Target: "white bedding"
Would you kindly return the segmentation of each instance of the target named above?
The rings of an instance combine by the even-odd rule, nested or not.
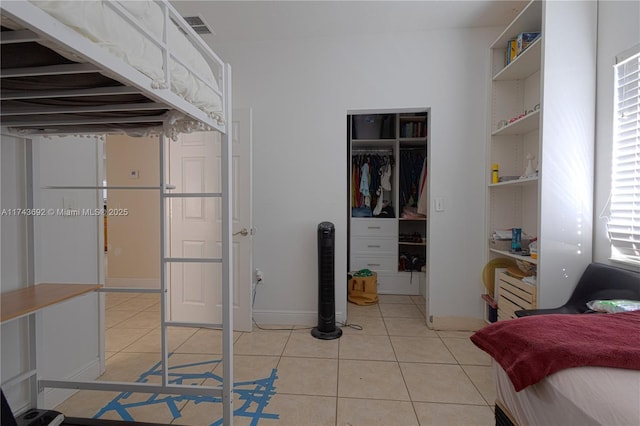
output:
[[[561,425],[565,426],[606,425],[635,426],[640,425],[640,371],[623,369],[596,367],[579,367],[562,370],[547,377],[543,380],[518,392],[515,391],[507,374],[497,363],[493,362],[498,399],[510,413],[520,426],[531,425]]]
[[[164,84],[163,59],[160,48],[132,26],[124,19],[100,0],[75,1],[42,0],[31,0],[31,2],[58,20],[125,61],[160,85]],[[221,122],[222,118],[222,98],[183,66],[175,61],[170,61],[171,90]],[[218,83],[209,65],[198,51],[172,22],[169,33],[169,46],[171,51],[177,53],[179,58],[206,80],[218,91]],[[141,25],[158,39],[162,41],[163,27],[163,13],[160,6],[151,0],[138,0],[134,1],[121,1],[120,4],[132,15],[140,21]]]

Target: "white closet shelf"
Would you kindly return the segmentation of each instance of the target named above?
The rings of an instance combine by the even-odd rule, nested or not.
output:
[[[490,48],[494,49],[506,47],[508,40],[515,38],[520,32],[535,31],[539,31],[542,18],[542,1],[529,3],[522,11],[492,44]]]
[[[540,110],[538,109],[507,125],[493,132],[491,136],[513,135],[517,135],[526,134],[539,129],[539,124]]]
[[[426,137],[413,138],[409,137],[410,138],[399,138],[399,141],[404,144],[407,143],[413,143],[411,142],[419,143],[423,145],[426,143],[427,139]],[[415,145],[418,146],[420,145]]]
[[[395,139],[385,138],[382,138],[378,139],[352,139],[352,143],[372,143],[375,145],[380,145],[381,143],[388,142],[393,142],[394,140]]]
[[[489,187],[493,187],[514,186],[523,186],[531,184],[538,181],[539,177],[537,176],[535,177],[525,178],[502,182],[494,184],[490,184]]]
[[[499,250],[495,249],[490,249],[491,252],[499,254],[506,257],[520,260],[528,262],[533,264],[537,264],[537,259],[534,259],[530,256],[524,256],[519,254],[515,254],[508,251]]]
[[[525,79],[539,70],[540,68],[541,57],[542,35],[541,35],[509,64],[497,73],[493,78],[494,81],[518,80]]]

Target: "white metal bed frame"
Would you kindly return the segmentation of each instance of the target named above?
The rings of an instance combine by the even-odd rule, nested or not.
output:
[[[222,98],[224,122],[208,115],[165,87],[160,87],[149,78],[110,53],[99,48],[37,7],[25,1],[17,2],[7,1],[0,4],[3,15],[27,29],[2,33],[1,44],[45,40],[74,53],[84,59],[87,63],[3,71],[3,76],[22,76],[64,73],[99,72],[125,85],[114,89],[82,89],[72,91],[73,96],[97,95],[107,91],[123,93],[140,93],[158,103],[185,114],[206,127],[222,133],[221,193],[171,193],[172,187],[165,183],[164,169],[166,152],[164,137],[160,136],[160,186],[131,188],[160,191],[161,255],[160,289],[140,289],[102,288],[101,292],[148,292],[161,294],[161,332],[162,381],[160,385],[123,382],[51,380],[38,377],[36,348],[41,338],[41,327],[37,326],[40,313],[29,314],[30,369],[5,382],[2,386],[11,386],[28,379],[30,383],[31,406],[36,408],[43,403],[43,388],[56,388],[215,396],[222,398],[224,425],[233,425],[233,394],[232,251],[232,205],[231,201],[232,177],[231,124],[231,69],[202,40],[166,0],[155,0],[162,6],[165,32],[162,41],[155,40],[150,33],[136,25],[144,35],[162,50],[166,83],[171,81],[168,60],[174,60],[186,67],[177,54],[169,50],[167,25],[172,21],[181,28],[208,62],[218,66],[219,91],[200,76],[195,75]],[[175,197],[207,198],[212,197],[222,198],[222,257],[215,259],[165,257],[165,200]],[[165,298],[167,289],[166,276],[167,265],[180,262],[205,263],[220,263],[222,267],[222,324],[201,324],[169,322],[167,318]],[[222,387],[169,385],[167,326],[210,327],[221,327],[224,365]],[[31,125],[43,125],[37,121],[37,114],[63,114],[69,112],[69,107],[40,107],[2,113],[2,127],[25,125],[23,121],[14,121],[14,117],[32,117]],[[134,116],[121,119],[62,120],[62,124],[72,126],[68,133],[86,133],[85,126],[106,123],[132,123],[149,121],[149,117]],[[48,91],[37,94],[28,92],[13,93],[8,97],[3,95],[3,99],[30,99],[49,96],[60,97],[71,95],[60,91]],[[137,20],[116,2],[105,2],[132,25]],[[114,188],[100,186],[55,187],[55,189],[101,190]],[[137,105],[116,107],[122,110],[130,110],[135,113]],[[106,106],[95,110],[112,111],[117,109]],[[33,250],[33,238],[29,239],[28,250]],[[28,268],[33,272],[33,261],[30,256]],[[32,191],[27,197],[28,203],[33,204]],[[27,170],[33,166],[27,157]],[[28,285],[34,285],[32,274]],[[140,104],[141,111],[149,104]],[[31,129],[28,134],[38,134]]]

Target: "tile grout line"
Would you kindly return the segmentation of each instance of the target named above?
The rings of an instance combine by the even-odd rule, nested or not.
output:
[[[398,361],[399,368],[408,393],[414,415],[418,425],[421,425],[419,414],[418,416],[416,405],[416,401],[413,400],[411,393],[408,386],[406,382],[405,376],[401,366],[399,360]],[[424,312],[419,308],[417,303],[412,299],[411,299],[414,304],[421,314]],[[422,319],[425,321],[424,325],[426,329],[426,316],[422,315]],[[393,341],[392,344],[393,347]],[[394,349],[395,352],[395,346]]]
[[[480,395],[485,403],[485,405],[489,406],[491,409],[492,404],[488,402],[483,394],[480,390],[479,388],[463,367],[463,364],[460,364],[460,367],[463,371],[465,375],[473,385],[476,390]],[[470,365],[464,364],[467,366],[477,366],[475,365]]]
[[[335,426],[338,426],[339,398],[341,396],[339,395],[340,381],[340,363],[341,365],[340,350],[341,343],[340,339],[344,336],[342,334],[338,341],[337,365],[336,370],[336,382],[335,417]],[[348,320],[348,308],[347,310],[347,322]]]

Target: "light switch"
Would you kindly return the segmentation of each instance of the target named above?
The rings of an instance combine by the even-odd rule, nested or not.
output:
[[[80,210],[78,209],[78,205],[77,201],[74,197],[70,196],[62,196],[63,214],[64,217],[75,217],[80,215]]]
[[[77,206],[76,200],[72,197],[63,197],[63,209],[66,211],[74,210],[78,207]]]
[[[438,197],[434,199],[435,209],[436,212],[443,212],[444,210],[444,202],[443,198],[439,197]]]

